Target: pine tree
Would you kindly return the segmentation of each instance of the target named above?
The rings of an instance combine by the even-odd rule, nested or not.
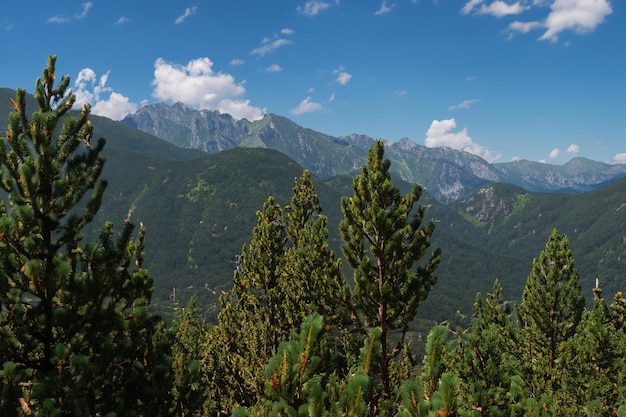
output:
[[[200,362],[205,348],[207,325],[202,321],[201,310],[197,303],[197,297],[193,296],[185,307],[176,310],[172,324],[168,331],[171,336],[172,362],[172,368],[174,380],[172,391],[174,406],[170,414],[182,417],[198,415],[203,409],[205,399]]]
[[[483,299],[479,292],[476,297],[471,326],[460,335],[458,344],[455,349],[459,359],[452,366],[457,372],[460,378],[460,402],[463,408],[478,410],[485,415],[496,416],[508,415],[509,399],[507,394],[510,387],[510,378],[518,372],[518,362],[515,357],[515,348],[517,336],[511,319],[512,313],[510,308],[502,296],[502,287],[497,279],[490,293]]]
[[[586,415],[611,415],[618,409],[618,388],[624,384],[620,376],[624,369],[624,335],[622,331],[615,328],[609,309],[601,295],[601,290],[597,284],[594,290],[594,304],[592,310],[585,310],[583,314],[575,335],[567,341],[563,354],[563,359],[567,364],[567,369],[563,377],[563,385],[562,392],[558,394],[559,401],[575,413],[579,413],[582,409]]]
[[[447,358],[450,353],[451,343],[449,339],[450,331],[448,327],[442,324],[433,326],[428,334],[425,349],[425,353],[422,362],[421,375],[421,379],[424,388],[423,391],[425,399],[431,400],[434,393],[437,390],[440,378],[447,371]]]
[[[217,368],[204,370],[218,375],[209,388],[225,394],[214,400],[229,412],[232,407],[253,405],[262,395],[264,388],[264,370],[268,360],[276,352],[281,341],[287,340],[291,333],[285,334],[284,318],[280,308],[281,298],[279,285],[280,267],[283,261],[286,242],[284,217],[281,206],[270,196],[263,205],[263,209],[257,212],[257,224],[253,229],[251,242],[243,247],[233,279],[233,287],[231,291],[220,296],[221,311],[218,315],[218,323],[212,334],[210,347],[227,359],[215,364]]]
[[[575,333],[584,309],[584,301],[579,283],[579,275],[574,265],[574,260],[566,237],[553,230],[544,249],[538,259],[533,260],[533,266],[524,288],[521,303],[515,308],[516,316],[520,329],[520,342],[522,346],[520,357],[521,362],[524,367],[522,377],[532,388],[532,392],[538,396],[543,393],[551,395],[558,391],[566,363],[559,358],[565,344]]]
[[[23,415],[117,415],[161,414],[160,407],[168,404],[167,347],[164,329],[158,318],[149,316],[145,310],[152,294],[152,280],[143,266],[143,226],[136,238],[132,237],[132,225],[128,219],[117,239],[111,222],[106,222],[98,242],[81,245],[82,231],[98,211],[107,182],[100,179],[105,160],[101,155],[105,141],[91,142],[94,127],[89,120],[90,106],[84,105],[76,117],[68,113],[75,102],[75,96],[66,90],[71,79],[65,75],[55,87],[55,56],[50,56],[47,65],[35,86],[35,97],[38,107],[29,120],[26,111],[26,90],[17,90],[5,138],[0,139],[0,186],[8,194],[9,206],[0,205],[0,360],[3,370],[0,374],[0,414],[4,416]],[[91,193],[85,205],[80,203]]]
[[[315,313],[323,315],[327,323],[339,325],[347,322],[347,313],[344,302],[344,283],[341,262],[328,247],[328,219],[323,213],[310,174],[306,169],[300,179],[294,181],[293,195],[289,206],[286,207],[287,215],[287,237],[289,246],[285,253],[285,258],[281,271],[280,283],[284,315],[290,320],[289,327],[296,328],[306,316]]]
[[[389,364],[392,353],[388,345],[388,335],[391,330],[405,327],[415,316],[417,308],[427,296],[436,279],[434,273],[440,259],[440,249],[435,249],[425,264],[414,268],[415,263],[426,255],[435,226],[433,221],[422,226],[426,208],[420,205],[415,212],[413,206],[420,198],[422,191],[416,184],[406,196],[401,196],[399,189],[393,185],[389,171],[390,161],[384,159],[384,142],[378,141],[369,152],[366,165],[361,168],[361,173],[353,181],[354,196],[342,198],[342,211],[344,218],[340,224],[340,232],[344,241],[343,252],[349,265],[354,269],[353,303],[360,312],[364,328],[380,327],[381,356],[379,374],[382,388],[381,395],[383,400],[389,399],[391,394]]]
[[[325,324],[334,328],[343,328],[349,319],[344,300],[344,287],[341,264],[328,247],[327,219],[322,213],[310,174],[305,170],[300,179],[295,179],[291,204],[284,209],[270,196],[257,215],[257,224],[253,230],[251,242],[243,248],[233,280],[233,287],[230,292],[222,294],[218,324],[211,334],[212,346],[230,359],[222,363],[208,358],[206,362],[216,364],[220,376],[210,384],[221,385],[213,391],[226,393],[215,402],[227,409],[237,406],[250,406],[262,397],[265,377],[264,372],[268,359],[275,355],[281,344],[297,333],[303,320],[312,314],[326,315]],[[345,368],[345,361],[338,352],[343,351],[341,337],[335,337],[335,343],[329,343],[323,353],[325,369]]]

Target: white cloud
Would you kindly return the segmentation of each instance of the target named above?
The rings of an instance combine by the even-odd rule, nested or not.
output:
[[[549,158],[552,159],[554,159],[558,157],[560,153],[560,150],[558,148],[554,148],[549,154]]]
[[[395,7],[395,3],[388,5],[386,0],[382,2],[382,3],[379,10],[374,13],[376,15],[381,15],[389,13],[392,11],[393,7]]]
[[[469,0],[463,7],[460,11],[464,14],[468,14],[472,12],[478,5],[482,4],[483,0]]]
[[[554,0],[551,6],[551,11],[545,22],[546,32],[538,39],[545,40],[557,41],[559,33],[565,30],[570,29],[580,34],[590,32],[603,22],[605,17],[613,12],[608,0]]]
[[[531,21],[523,22],[519,21],[515,21],[510,23],[507,29],[510,32],[518,32],[524,34],[528,33],[532,30],[543,27],[543,23],[536,21]]]
[[[262,41],[263,45],[251,51],[251,55],[256,55],[263,56],[268,53],[273,52],[277,49],[282,46],[288,45],[293,42],[289,40],[284,38],[280,38],[273,40],[266,38]]]
[[[83,9],[79,14],[75,15],[75,18],[78,19],[82,19],[86,17],[93,4],[92,2],[85,2],[87,3],[82,3]]]
[[[114,120],[120,120],[129,114],[131,114],[137,111],[138,107],[136,103],[130,102],[129,98],[113,91],[110,95],[108,99],[98,101],[93,105],[92,110],[93,114],[104,116]]]
[[[449,110],[466,109],[470,108],[472,105],[480,101],[479,99],[469,99],[457,104],[449,106]]]
[[[292,35],[294,32],[295,31],[289,28],[285,28],[281,30],[281,33],[285,35]]]
[[[510,163],[511,162],[521,161],[521,157],[519,156],[514,156],[510,159]]]
[[[165,62],[161,57],[155,61],[154,79],[152,83],[154,89],[152,94],[155,98],[166,101],[181,102],[194,108],[215,110],[232,115],[236,119],[245,118],[252,121],[261,119],[264,111],[251,105],[249,100],[240,99],[246,93],[242,83],[236,83],[233,76],[221,72],[216,73],[212,70],[213,62],[207,57],[192,60],[186,65]]]
[[[503,17],[509,15],[516,15],[521,13],[528,8],[521,5],[521,3],[517,2],[510,4],[500,0],[497,0],[488,5],[482,5],[480,9],[479,14],[489,14],[498,17]]]
[[[137,104],[132,102],[126,97],[114,91],[107,84],[110,72],[105,73],[98,79],[95,72],[89,68],[84,68],[79,73],[74,84],[74,93],[76,97],[75,107],[78,108],[87,103],[92,104],[92,114],[110,118],[114,120],[120,120],[130,113],[134,113],[138,108]]]
[[[616,163],[622,164],[626,164],[626,152],[622,153],[617,153],[613,158],[613,162]]]
[[[93,2],[86,2],[82,4],[82,10],[70,17],[63,15],[56,15],[48,19],[48,22],[53,23],[67,23],[76,20],[80,20],[86,17],[89,11],[93,6]]]
[[[187,18],[196,14],[197,10],[197,6],[194,6],[190,8],[186,8],[184,14],[175,19],[174,23],[176,24],[180,24],[184,22]]]
[[[613,12],[609,0],[519,0],[513,3],[503,0],[495,0],[487,4],[485,0],[468,0],[461,9],[461,14],[467,14],[492,15],[498,17],[520,14],[529,9],[543,9],[550,3],[550,11],[545,19],[530,21],[514,21],[508,25],[507,31],[512,38],[514,32],[525,34],[535,29],[545,28],[545,32],[541,35],[540,40],[549,40],[553,42],[557,41],[559,33],[569,29],[579,34],[593,31],[597,26],[604,22],[605,18]]]
[[[580,148],[579,145],[575,144],[570,144],[567,150],[567,153],[573,154],[577,154],[580,152]]]
[[[265,68],[265,71],[271,73],[279,72],[283,70],[282,69],[279,64],[273,64]]]
[[[115,25],[121,25],[127,23],[130,19],[128,17],[124,16],[122,16],[116,21]]]
[[[321,12],[331,7],[333,5],[329,2],[325,1],[307,1],[303,7],[297,7],[297,11],[305,15],[310,16],[315,16]]]
[[[514,15],[522,13],[524,10],[528,9],[528,6],[524,6],[518,1],[511,4],[501,0],[494,0],[488,5],[484,3],[484,0],[469,0],[463,7],[461,11],[465,14],[475,13],[481,15],[492,15],[496,17],[503,17],[509,15]]]
[[[71,21],[71,18],[63,15],[57,15],[50,17],[47,21],[47,22],[52,23],[66,23]]]
[[[487,148],[472,141],[468,133],[467,128],[454,132],[457,126],[455,119],[448,119],[446,120],[433,120],[429,128],[426,133],[425,144],[428,147],[448,147],[477,155],[491,163],[501,158],[501,153],[494,154]]]
[[[230,65],[235,66],[243,65],[245,62],[244,60],[240,59],[234,59],[230,61]]]
[[[345,68],[341,66],[333,71],[333,74],[337,75],[334,81],[341,85],[345,85],[349,82],[352,77],[352,75],[346,72],[345,73]]]
[[[307,97],[300,102],[298,106],[290,110],[290,113],[294,115],[299,115],[305,113],[313,112],[322,109],[322,104],[312,101],[311,97]]]
[[[408,91],[407,91],[403,89],[397,89],[393,91],[393,93],[396,97],[400,97],[404,96],[408,94]]]

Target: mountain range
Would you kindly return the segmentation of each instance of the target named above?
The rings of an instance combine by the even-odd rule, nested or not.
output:
[[[293,184],[305,168],[315,172],[315,185],[325,214],[329,217],[330,244],[338,257],[342,257],[338,225],[341,218],[340,197],[352,194],[352,181],[374,139],[361,135],[335,138],[300,127],[286,118],[268,114],[261,122],[239,122],[215,112],[198,112],[178,106],[148,106],[155,121],[173,134],[166,140],[144,131],[129,118],[123,123],[92,115],[96,137],[106,137],[104,177],[110,182],[100,211],[85,234],[85,239],[94,239],[106,219],[119,226],[128,215],[134,223],[143,222],[147,228],[145,264],[154,279],[153,307],[167,318],[192,295],[198,295],[208,318],[215,317],[219,293],[230,288],[236,260],[256,223],[255,213],[270,194],[283,206],[290,201]],[[519,299],[526,278],[553,228],[568,236],[587,301],[598,277],[607,297],[624,288],[626,264],[626,178],[620,178],[619,168],[579,158],[561,167],[523,161],[491,165],[476,156],[448,149],[430,149],[406,140],[386,144],[386,156],[393,160],[394,182],[403,192],[408,191],[415,177],[422,175],[430,185],[418,203],[428,206],[426,218],[438,223],[432,243],[444,251],[436,285],[417,315],[428,322],[422,328],[429,328],[433,321],[449,320],[470,312],[476,292],[489,292],[495,279],[499,279],[509,300]],[[209,128],[198,120],[190,124],[192,118],[216,118],[222,121],[197,137],[200,144],[207,136],[215,139],[203,149],[173,140],[177,128],[172,118],[155,116],[160,107],[164,113],[180,108],[178,131]],[[8,115],[13,90],[0,89],[0,115]],[[247,129],[247,140],[234,140],[232,132],[243,132]],[[541,191],[520,187],[519,182],[543,187]],[[446,184],[443,179],[457,177],[458,183]],[[34,101],[29,101],[28,109],[35,110]],[[316,154],[322,161],[307,159]],[[299,151],[298,158],[286,154]]]
[[[286,154],[302,166],[321,178],[327,178],[342,174],[350,174],[358,170],[375,139],[364,135],[352,135],[335,137],[302,127],[287,118],[268,113],[260,121],[236,120],[229,115],[209,110],[193,110],[181,103],[170,105],[159,103],[146,106],[123,119],[122,123],[165,140],[179,147],[202,150],[210,154],[238,147],[264,147],[274,149]],[[578,193],[588,191],[613,181],[626,175],[626,164],[611,165],[582,158],[575,158],[561,166],[523,160],[505,163],[491,164],[476,155],[448,148],[429,148],[405,138],[396,142],[386,141],[386,155],[392,162],[392,171],[400,178],[407,182],[420,184],[434,197],[444,203],[449,203],[469,194],[482,185],[499,182],[509,183],[534,192],[559,192]]]

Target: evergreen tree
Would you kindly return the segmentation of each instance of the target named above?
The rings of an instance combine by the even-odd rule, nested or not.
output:
[[[422,191],[416,184],[406,196],[401,196],[399,189],[393,185],[389,171],[390,161],[384,159],[384,143],[379,140],[368,153],[367,163],[361,169],[361,173],[353,181],[354,196],[342,198],[342,211],[344,218],[340,224],[340,231],[344,242],[343,251],[348,263],[354,270],[353,302],[363,321],[363,328],[380,327],[381,357],[378,372],[382,387],[381,396],[383,400],[389,399],[391,394],[390,361],[392,354],[388,345],[388,335],[391,330],[405,327],[415,316],[417,308],[427,296],[436,279],[434,273],[440,259],[440,250],[436,249],[424,265],[414,268],[415,263],[426,255],[435,226],[433,221],[422,226],[426,208],[420,205],[415,212],[413,206],[420,198]]]
[[[249,406],[261,399],[265,382],[264,370],[268,360],[275,355],[281,344],[297,333],[303,320],[311,314],[322,314],[327,317],[325,325],[343,329],[349,319],[344,301],[344,287],[341,263],[328,248],[327,218],[323,214],[309,172],[305,171],[300,179],[295,181],[292,198],[285,217],[282,207],[270,196],[257,215],[257,221],[250,244],[244,246],[234,275],[232,292],[222,294],[218,324],[211,334],[211,346],[229,359],[221,363],[213,357],[206,357],[205,364],[215,364],[219,376],[210,383],[220,386],[213,391],[225,393],[216,402],[223,410],[237,406]],[[323,354],[325,370],[345,367],[344,338],[336,336],[333,343],[328,343]]]
[[[283,261],[286,242],[283,214],[281,206],[270,196],[264,204],[262,210],[257,212],[257,224],[253,229],[251,242],[244,247],[234,274],[232,291],[220,295],[221,310],[218,316],[218,323],[212,338],[211,348],[221,352],[220,356],[228,359],[216,364],[218,368],[204,371],[220,374],[215,390],[223,390],[226,395],[216,401],[228,410],[236,406],[250,406],[257,402],[264,390],[264,370],[268,360],[276,352],[281,341],[286,340],[290,334],[285,335],[284,317],[280,307],[281,300],[279,284],[280,266]]]
[[[521,346],[520,359],[523,366],[521,377],[531,386],[531,391],[537,396],[545,393],[551,396],[558,391],[566,364],[560,357],[566,342],[574,335],[584,310],[584,301],[579,283],[579,275],[574,265],[574,260],[566,237],[553,230],[544,249],[538,259],[533,260],[533,266],[524,288],[521,303],[515,308],[516,316],[520,329],[520,342]]]
[[[89,119],[90,107],[85,104],[76,117],[67,113],[75,103],[75,95],[66,92],[70,79],[65,75],[55,87],[55,56],[50,56],[42,77],[36,81],[35,94],[38,108],[29,119],[26,113],[26,91],[18,88],[5,138],[0,139],[0,185],[8,195],[10,205],[0,204],[0,362],[4,370],[0,373],[0,414],[4,416],[25,415],[159,415],[168,408],[167,345],[164,328],[158,318],[149,316],[145,310],[152,294],[152,280],[143,266],[143,226],[136,238],[131,237],[133,226],[127,218],[120,236],[115,239],[112,222],[105,223],[98,242],[81,245],[82,231],[98,211],[107,182],[100,179],[105,159],[100,155],[105,143],[104,138],[92,145],[93,127]],[[84,206],[80,204],[91,191],[90,198]]]
[[[562,358],[567,364],[567,368],[563,378],[563,386],[562,391],[558,396],[561,404],[569,409],[572,414],[579,414],[583,412],[587,415],[607,415],[614,414],[618,407],[618,387],[622,386],[624,382],[620,376],[624,368],[624,335],[622,331],[615,328],[609,309],[601,295],[601,290],[597,284],[594,290],[594,304],[592,310],[585,310],[575,335],[567,341]]]
[[[321,416],[324,410],[328,406],[323,390],[326,380],[326,376],[318,373],[322,359],[319,355],[322,349],[324,318],[315,312],[303,320],[299,337],[294,337],[287,341],[282,342],[276,354],[270,358],[265,371],[266,380],[265,395],[250,411],[250,415],[298,415]]]
[[[174,407],[171,411],[172,415],[183,417],[197,415],[203,410],[205,399],[201,370],[201,361],[205,347],[207,327],[202,319],[201,309],[197,304],[197,297],[193,296],[185,307],[176,310],[172,324],[169,330],[171,337],[173,383],[172,392]]]
[[[285,259],[281,269],[280,283],[282,302],[281,306],[285,317],[289,320],[288,325],[289,329],[297,328],[304,318],[310,314],[317,313],[324,316],[327,323],[338,324],[346,324],[348,317],[343,298],[345,284],[343,280],[341,260],[336,258],[328,246],[328,218],[324,216],[309,172],[306,169],[300,179],[294,181],[293,195],[290,205],[286,207],[287,215],[287,237],[289,246],[285,253]]]
[[[613,301],[610,306],[612,316],[612,320],[614,325],[616,329],[621,330],[626,332],[626,300],[623,296],[622,292],[618,291],[614,296]]]
[[[502,294],[502,287],[497,279],[490,293],[483,299],[479,292],[476,297],[471,326],[460,335],[458,344],[455,349],[457,358],[449,368],[455,369],[460,378],[460,403],[463,408],[477,410],[486,415],[495,416],[503,416],[508,414],[509,401],[508,394],[510,386],[510,378],[517,373],[518,363],[514,354],[517,336],[511,318],[512,313]]]
[[[447,371],[447,364],[451,346],[449,338],[450,331],[446,325],[434,325],[427,337],[424,356],[422,362],[421,375],[421,379],[424,388],[423,391],[425,399],[431,400],[434,393],[437,390],[440,378]]]

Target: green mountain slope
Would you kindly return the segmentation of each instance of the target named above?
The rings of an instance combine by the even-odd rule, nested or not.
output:
[[[449,206],[467,221],[460,226],[442,223],[439,230],[454,234],[470,241],[488,251],[513,254],[517,257],[529,260],[536,256],[545,244],[546,238],[553,228],[568,236],[581,276],[582,284],[589,290],[595,283],[595,278],[599,278],[603,288],[611,294],[624,288],[623,272],[626,266],[626,179],[622,179],[598,189],[579,195],[530,193],[506,184],[497,184],[486,186],[469,196]]]

